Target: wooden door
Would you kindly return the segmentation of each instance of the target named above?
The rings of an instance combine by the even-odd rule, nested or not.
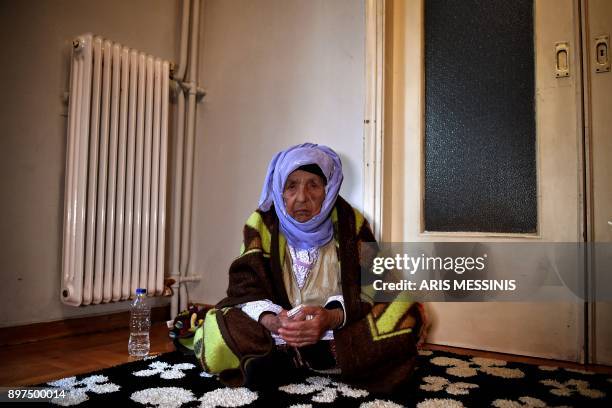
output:
[[[385,138],[384,161],[384,202],[382,222],[383,240],[389,242],[439,241],[484,242],[581,242],[584,238],[582,111],[580,48],[580,5],[578,0],[538,0],[534,2],[535,118],[537,189],[537,231],[530,233],[494,233],[486,231],[457,232],[427,231],[424,224],[424,133],[425,121],[424,0],[407,0],[386,2]],[[428,340],[432,343],[581,362],[584,339],[584,303],[508,303],[447,303],[427,304],[434,324]],[[558,44],[565,46],[569,76],[557,75]]]

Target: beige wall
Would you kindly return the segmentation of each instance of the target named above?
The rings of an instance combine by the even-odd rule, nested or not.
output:
[[[250,1],[204,0],[200,82],[207,92],[205,102],[199,106],[195,161],[193,262],[191,266],[192,273],[202,274],[203,282],[189,285],[190,299],[214,304],[223,297],[227,286],[227,271],[230,263],[238,254],[244,221],[256,207],[267,166],[274,152],[305,140],[329,145],[339,153],[343,161],[345,180],[341,193],[355,206],[362,208],[364,89],[364,52],[365,18],[363,0],[321,0],[303,1],[270,0]]]
[[[2,1],[0,5],[0,36],[3,40],[2,63],[0,67],[0,91],[2,95],[0,150],[0,273],[0,326],[9,326],[127,309],[127,302],[79,308],[64,306],[60,300],[60,271],[62,236],[64,171],[66,146],[65,114],[66,108],[60,97],[65,89],[68,76],[68,50],[72,37],[85,32],[91,32],[173,61],[177,60],[178,25],[180,14],[178,1],[160,0],[88,0]]]

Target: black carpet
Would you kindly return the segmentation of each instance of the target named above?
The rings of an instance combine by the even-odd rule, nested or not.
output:
[[[272,391],[255,393],[244,388],[225,388],[214,378],[206,377],[193,359],[176,352],[161,355],[95,372],[50,382],[42,385],[67,389],[66,397],[51,402],[58,405],[104,406],[111,407],[143,406],[164,407],[291,407],[295,408],[340,406],[368,408],[377,407],[486,407],[612,407],[612,376],[554,367],[530,365],[440,352],[421,351],[419,368],[404,390],[392,395],[377,395],[343,384],[334,373],[312,373]]]

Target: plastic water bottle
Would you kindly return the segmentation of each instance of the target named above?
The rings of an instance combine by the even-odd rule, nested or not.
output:
[[[146,289],[138,288],[136,291],[136,299],[132,302],[130,312],[130,336],[128,344],[128,351],[130,356],[135,357],[143,357],[148,355],[150,348],[150,342],[149,335],[151,322],[150,317],[150,308],[146,300]]]

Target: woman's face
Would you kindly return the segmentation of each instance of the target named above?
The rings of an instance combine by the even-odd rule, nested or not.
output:
[[[319,176],[303,170],[296,170],[289,175],[285,184],[283,193],[283,197],[287,211],[291,217],[300,222],[306,222],[312,218],[320,212],[325,196],[325,185],[323,179]]]

